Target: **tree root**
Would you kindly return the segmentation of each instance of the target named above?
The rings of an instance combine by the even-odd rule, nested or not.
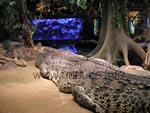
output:
[[[106,60],[111,63],[118,57],[119,52],[121,52],[123,55],[124,60],[126,65],[130,65],[130,63],[128,57],[128,51],[131,50],[132,50],[144,61],[146,54],[144,50],[135,42],[126,35],[123,30],[120,31],[116,29],[117,30],[110,31],[113,33],[108,34],[108,37],[106,34],[106,38],[103,46],[101,50],[95,55],[92,57],[100,58]]]
[[[147,69],[150,69],[150,42],[148,45],[148,49],[146,54],[146,58],[144,63],[144,67]]]
[[[0,62],[4,64],[8,62],[12,62],[19,66],[25,67],[26,66],[26,62],[22,59],[18,60],[17,58],[14,59],[10,58],[0,55]]]
[[[0,59],[0,63],[3,64],[7,63],[7,61],[1,60]]]
[[[128,52],[129,50],[133,50],[136,54],[137,55],[144,61],[146,54],[142,47],[139,46],[139,45],[126,35],[123,28],[116,28],[113,23],[112,5],[112,1],[111,0],[106,4],[105,4],[107,7],[107,17],[103,18],[107,20],[106,34],[105,39],[103,45],[99,51],[93,56],[92,57],[100,58],[105,60],[111,63],[117,58],[120,52],[122,53],[124,60],[126,65],[130,65],[130,63],[128,57]],[[96,48],[95,50],[97,50],[98,47],[100,43],[99,43]]]

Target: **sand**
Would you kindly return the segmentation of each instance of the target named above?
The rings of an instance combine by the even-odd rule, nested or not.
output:
[[[44,78],[36,79],[34,77],[33,72],[36,73],[40,71],[34,66],[34,61],[32,61],[27,63],[27,67],[17,67],[5,70],[1,70],[0,73],[0,113],[92,113],[92,112],[79,106],[76,102],[75,103],[71,94],[65,94],[58,91],[58,89],[51,81],[43,79]]]

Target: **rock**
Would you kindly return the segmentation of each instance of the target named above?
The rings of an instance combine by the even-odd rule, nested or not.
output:
[[[138,66],[131,65],[129,66],[124,66],[120,67],[120,69],[128,73],[139,75],[150,75],[150,71],[147,71],[143,69],[145,68]]]
[[[132,65],[128,66],[121,66],[120,68],[123,70],[128,70],[126,71],[135,70],[143,70],[141,71],[145,70],[140,66],[137,66]]]

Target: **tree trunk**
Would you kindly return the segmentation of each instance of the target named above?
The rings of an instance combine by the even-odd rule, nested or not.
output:
[[[19,12],[20,16],[19,14],[20,18],[20,22],[22,23],[22,29],[24,41],[25,45],[29,47],[33,47],[34,45],[32,38],[32,27],[31,23],[28,18],[27,15],[27,11],[26,0],[17,0],[18,4],[19,4],[18,9],[19,7]]]
[[[107,16],[108,16],[106,12],[107,12],[107,4],[107,0],[104,1],[104,5],[103,9],[106,9],[106,10],[102,12],[101,25],[99,35],[98,45],[96,47],[88,56],[92,56],[96,54],[101,48],[104,42],[106,34],[107,24]]]
[[[111,63],[116,59],[120,51],[121,52],[122,52],[125,62],[126,65],[129,65],[130,64],[128,58],[128,50],[132,50],[143,60],[145,59],[145,55],[146,55],[145,51],[136,43],[129,37],[126,35],[123,28],[119,29],[114,26],[112,19],[112,2],[113,1],[109,0],[107,4],[107,10],[108,8],[107,15],[108,13],[107,20],[107,26],[105,39],[102,47],[94,56],[91,57],[94,57],[104,59]]]

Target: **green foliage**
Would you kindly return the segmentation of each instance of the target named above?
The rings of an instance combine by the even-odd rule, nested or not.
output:
[[[118,66],[119,67],[118,63],[116,62],[118,61],[113,61],[112,65]]]
[[[2,28],[3,29],[10,31],[12,31],[20,27],[18,15],[17,9],[16,2],[15,0],[1,0],[0,3],[0,18],[1,16],[0,21],[0,25]]]
[[[87,0],[77,0],[77,2],[76,2],[78,7],[82,7],[80,8],[85,9],[87,8],[86,3],[87,5]]]
[[[71,11],[74,16],[81,16],[86,15],[87,7],[87,0],[69,0],[70,8]]]
[[[77,1],[73,0],[69,0],[70,4],[76,4],[78,8],[79,7],[83,9],[83,10],[87,9],[87,0],[75,0]]]
[[[113,22],[115,26],[116,27],[120,29],[124,27],[126,27],[126,18],[128,14],[127,4],[128,0],[113,0],[112,9],[113,7]]]
[[[122,59],[117,59],[115,60],[114,60],[112,64],[116,66],[120,67],[126,64],[125,63]]]

